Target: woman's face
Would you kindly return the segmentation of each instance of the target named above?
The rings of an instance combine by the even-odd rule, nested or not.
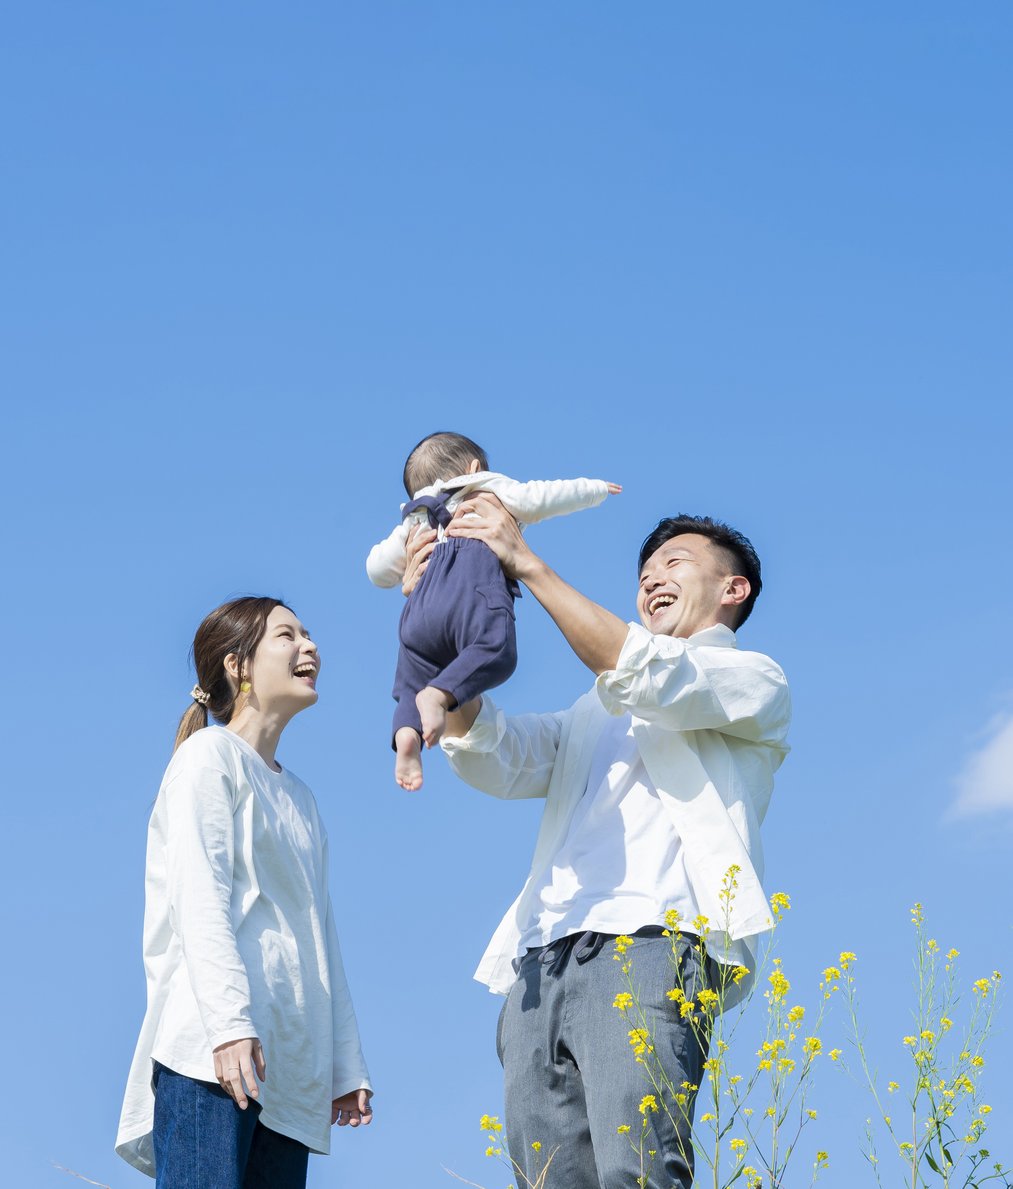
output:
[[[250,673],[246,676],[252,687],[249,696],[261,710],[293,714],[317,701],[316,683],[321,663],[317,647],[297,617],[287,607],[277,606],[269,613],[264,634],[253,656]]]

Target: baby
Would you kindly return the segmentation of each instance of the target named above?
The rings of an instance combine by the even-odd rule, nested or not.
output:
[[[422,786],[421,742],[432,748],[444,733],[447,711],[506,681],[515,669],[517,659],[513,602],[521,594],[517,582],[506,577],[496,556],[483,541],[444,535],[458,506],[478,490],[493,492],[521,526],[594,506],[622,489],[616,484],[582,478],[522,483],[490,471],[486,454],[475,442],[458,433],[440,432],[425,437],[409,454],[402,478],[410,501],[402,506],[402,519],[387,539],[373,547],[367,559],[367,574],[374,584],[387,588],[403,581],[408,535],[417,524],[437,530],[438,541],[423,573],[404,606],[399,625],[400,644],[393,695],[398,704],[393,717],[393,747],[396,753],[395,779],[402,788],[414,791]]]

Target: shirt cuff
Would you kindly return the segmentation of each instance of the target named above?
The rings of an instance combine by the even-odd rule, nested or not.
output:
[[[505,732],[505,716],[486,694],[482,694],[480,711],[466,736],[454,737],[443,736],[440,742],[444,752],[451,760],[458,752],[488,753],[494,751],[498,746]]]
[[[628,632],[614,669],[601,673],[596,680],[596,689],[600,702],[609,714],[621,715],[635,708],[639,694],[648,678],[647,670],[651,662],[660,656],[671,661],[685,650],[685,642],[670,637],[654,635],[640,624],[630,621]]]

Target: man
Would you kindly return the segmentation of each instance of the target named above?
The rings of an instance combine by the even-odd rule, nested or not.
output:
[[[528,548],[515,523],[494,497],[481,492],[463,506],[449,533],[484,540],[498,556],[508,577],[522,581],[549,613],[572,648],[596,677],[594,688],[565,712],[505,718],[486,695],[451,712],[442,745],[456,773],[481,791],[505,798],[544,796],[546,804],[528,880],[494,936],[475,977],[508,997],[500,1018],[498,1046],[505,1073],[505,1110],[510,1153],[521,1174],[533,1183],[546,1154],[554,1152],[551,1182],[572,1189],[626,1189],[642,1175],[638,1155],[619,1125],[640,1126],[639,1103],[651,1088],[630,1050],[627,1023],[612,1004],[624,985],[613,955],[615,935],[633,935],[633,971],[658,1057],[674,1085],[700,1085],[707,1053],[666,993],[681,983],[689,999],[706,973],[711,986],[722,980],[713,961],[754,970],[755,936],[770,927],[759,833],[786,744],[790,705],[784,674],[769,657],[738,650],[734,633],[750,613],[761,586],[759,560],[746,537],[706,517],[663,519],[641,548],[636,623],[625,623],[569,586]],[[692,1185],[690,1122],[651,1112],[647,1148],[657,1154],[644,1170],[648,1187]],[[686,931],[700,915],[709,918],[708,970],[692,938],[681,938],[681,972],[672,974],[669,939],[661,935],[666,910],[675,907]],[[731,866],[739,868],[730,919],[719,895]]]

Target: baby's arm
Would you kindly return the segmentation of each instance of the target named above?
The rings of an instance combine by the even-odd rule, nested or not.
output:
[[[582,478],[520,483],[502,475],[481,485],[483,490],[492,491],[517,520],[526,524],[532,524],[548,518],[594,507],[603,502],[607,496],[622,491],[619,486],[602,480]]]
[[[391,587],[400,583],[404,574],[406,561],[405,551],[409,529],[408,524],[402,521],[385,540],[373,546],[367,558],[366,567],[369,578],[376,585],[382,587]]]

